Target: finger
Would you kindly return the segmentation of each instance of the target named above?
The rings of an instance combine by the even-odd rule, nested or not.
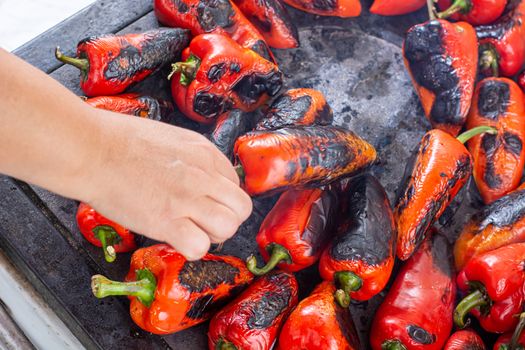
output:
[[[191,261],[200,259],[207,253],[210,247],[210,239],[205,231],[204,231],[189,218],[181,218],[173,221],[166,225],[166,229],[164,233],[160,233],[164,241],[170,245],[187,259]]]
[[[212,243],[220,243],[232,237],[236,232],[241,223],[237,215],[229,208],[209,197],[201,197],[191,202],[191,219],[202,229],[208,234]]]
[[[223,153],[218,150],[216,146],[212,144],[209,140],[203,137],[202,147],[200,156],[196,158],[194,157],[193,161],[198,163],[200,168],[208,172],[210,168],[214,169],[220,174],[229,180],[239,186],[239,177],[236,172],[231,162]]]

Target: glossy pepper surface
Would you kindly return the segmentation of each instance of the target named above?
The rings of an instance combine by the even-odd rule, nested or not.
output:
[[[92,276],[92,287],[94,295],[99,298],[114,295],[128,295],[131,301],[130,308],[131,317],[138,326],[147,331],[156,334],[170,334],[204,322],[212,316],[213,312],[219,309],[249,284],[253,278],[242,260],[231,256],[219,256],[208,254],[198,261],[188,261],[167,244],[160,244],[136,250],[131,259],[130,270],[126,278],[126,282],[119,282],[111,281],[100,275]]]
[[[360,349],[359,341],[351,315],[348,308],[343,308],[335,301],[334,296],[336,289],[334,285],[328,281],[324,281],[316,287],[312,293],[306,298],[302,300],[288,318],[284,325],[280,334],[277,350],[355,350]]]
[[[317,262],[331,235],[339,209],[339,199],[336,189],[327,188],[323,189],[291,189],[284,192],[262,223],[256,238],[260,253],[268,264],[262,268],[257,268],[255,256],[250,257],[247,262],[249,270],[256,275],[267,273],[277,265],[285,271],[296,272],[306,268]]]
[[[378,15],[389,16],[401,15],[410,13],[418,10],[424,7],[426,3],[426,0],[407,0],[403,1],[395,0],[375,0],[370,8],[370,12]]]
[[[234,148],[234,154],[238,163],[242,167],[244,188],[250,195],[259,195],[267,192],[285,189],[290,186],[307,185],[322,185],[327,184],[342,176],[349,175],[364,169],[376,160],[376,152],[374,147],[352,132],[338,127],[326,126],[285,128],[269,131],[254,131],[239,137]]]
[[[480,254],[514,243],[525,242],[525,184],[520,186],[517,190],[507,195],[483,208],[470,219],[463,229],[455,243],[454,252],[456,268],[460,271],[474,257]]]
[[[215,315],[211,320],[208,335],[209,350],[270,350],[276,341],[280,328],[290,313],[298,303],[298,284],[293,274],[282,272],[274,272],[260,278],[253,283],[239,296]]]
[[[329,281],[333,281],[339,289],[337,293],[344,293],[344,300],[337,298],[346,307],[350,297],[361,301],[368,300],[383,290],[391,275],[395,258],[396,228],[389,200],[385,191],[377,179],[371,175],[367,174],[351,179],[343,195],[343,200],[346,206],[341,215],[339,231],[324,251],[320,260],[319,269],[322,278]]]
[[[478,62],[478,43],[475,30],[471,25],[465,22],[451,23],[444,20],[432,20],[410,28],[406,36],[403,47],[404,60],[418,94],[426,116],[434,127],[443,130],[454,136],[458,134],[466,120],[473,94]]]
[[[477,318],[484,330],[494,333],[502,333],[514,330],[519,320],[518,316],[523,310],[524,298],[525,272],[523,268],[523,262],[525,258],[525,243],[515,243],[473,257],[465,266],[458,275],[458,288],[465,293],[469,293],[458,305],[454,313],[454,321],[459,328],[464,326],[466,316],[469,312]]]
[[[438,0],[438,6],[442,12],[441,12],[436,15],[440,18],[451,18],[455,20],[465,21],[473,25],[483,25],[490,24],[496,21],[503,13],[507,4],[507,0]]]
[[[439,234],[424,241],[420,249],[403,265],[390,290],[377,312],[372,325],[370,336],[372,350],[387,350],[400,349],[413,350],[418,349],[441,350],[449,337],[453,324],[452,317],[456,292],[455,278],[448,243],[444,237]]]
[[[277,66],[262,58],[251,50],[243,48],[226,36],[218,34],[204,34],[196,37],[192,40],[189,47],[183,52],[182,61],[173,65],[172,80],[171,84],[174,101],[182,113],[191,119],[201,123],[211,123],[220,115],[234,108],[240,109],[244,111],[253,111],[279,92],[283,82],[283,77]]]
[[[225,113],[218,118],[213,128],[208,136],[209,140],[225,155],[231,160],[233,160],[233,150],[235,142],[239,136],[248,131],[248,115],[240,110],[235,109]]]
[[[164,65],[178,59],[183,49],[189,44],[189,34],[187,30],[162,28],[153,30],[138,34],[114,35],[110,34],[94,37],[89,37],[79,42],[77,46],[77,57],[69,57],[62,54],[57,46],[55,54],[60,61],[74,66],[80,69],[81,75],[80,87],[87,96],[115,95],[121,93],[132,84],[141,81]]]
[[[229,36],[241,46],[247,48],[251,49],[266,59],[275,61],[272,53],[262,35],[248,20],[242,13],[237,6],[229,0],[181,0],[177,1],[169,0],[154,0],[154,12],[159,21],[165,25],[172,27],[188,28],[193,36],[209,33],[223,34]]]
[[[348,17],[355,17],[360,15],[361,11],[361,4],[359,0],[338,0],[330,1],[308,0],[284,0],[285,3],[302,11],[322,16],[336,16],[345,18]]]
[[[160,121],[162,118],[161,112],[162,108],[159,101],[149,96],[143,96],[136,94],[121,94],[123,95],[107,96],[100,96],[86,99],[85,102],[96,108],[108,110],[116,112],[150,119]]]
[[[322,93],[318,90],[302,88],[291,89],[282,94],[274,101],[265,115],[256,125],[256,130],[270,130],[288,126],[309,125],[330,125],[333,121],[333,112]]]
[[[525,162],[525,106],[522,92],[518,85],[508,78],[487,78],[478,83],[467,122],[468,129],[483,125],[492,126],[498,130],[497,134],[486,134],[472,138],[467,144],[474,161],[473,173],[477,186],[485,203],[490,203],[517,188],[521,179]]]
[[[459,330],[452,334],[448,340],[443,350],[485,350],[486,348],[484,343],[480,336],[476,332],[472,330]]]

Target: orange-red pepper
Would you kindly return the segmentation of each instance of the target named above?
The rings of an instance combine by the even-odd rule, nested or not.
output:
[[[525,332],[522,331],[525,327],[525,313],[520,313],[520,320],[514,331],[504,334],[499,337],[494,345],[493,350],[523,350],[525,347]]]
[[[452,334],[448,340],[443,350],[485,350],[486,348],[483,341],[479,335],[475,331],[471,330],[459,330]]]
[[[490,24],[497,20],[503,13],[507,4],[507,0],[439,0],[438,5],[442,12],[437,14],[438,18],[450,18],[457,20],[465,21],[473,25],[483,25]]]
[[[361,15],[361,4],[359,0],[285,0],[283,1],[289,5],[305,12],[322,16],[336,16],[345,18],[348,17],[355,17]]]
[[[374,14],[386,16],[393,16],[407,14],[418,10],[424,7],[426,3],[426,0],[406,0],[402,1],[396,0],[375,0],[370,8],[370,12]]]
[[[130,94],[126,94],[111,96],[100,96],[86,99],[85,102],[94,107],[102,109],[109,110],[116,112],[159,121],[162,119],[162,110],[170,107],[168,106],[164,106],[160,104],[158,100],[149,96],[145,96],[137,94],[131,93]]]

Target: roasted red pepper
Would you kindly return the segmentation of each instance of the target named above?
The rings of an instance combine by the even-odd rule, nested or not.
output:
[[[504,78],[487,78],[478,83],[467,122],[468,129],[483,125],[491,126],[499,130],[496,135],[487,134],[475,137],[468,142],[468,147],[474,162],[473,175],[484,202],[488,204],[510,192],[519,186],[525,163],[525,105],[521,89],[512,80]]]
[[[216,314],[211,320],[208,335],[209,350],[241,350],[245,349],[256,350],[270,350],[276,341],[280,328],[290,313],[298,303],[298,284],[293,274],[282,272],[277,272],[261,277],[249,286],[242,294]]]
[[[374,162],[376,158],[376,152],[374,147],[352,132],[338,127],[326,126],[285,128],[269,131],[254,131],[239,137],[234,147],[234,154],[239,165],[237,169],[243,179],[243,187],[250,195],[258,195],[272,191],[281,190],[291,186],[308,185],[312,184],[319,185],[327,184],[342,176],[350,175],[362,170]]]
[[[525,313],[520,313],[520,319],[518,325],[513,333],[506,333],[499,337],[494,345],[493,350],[521,350],[525,349],[525,333],[522,331],[525,327]]]
[[[389,16],[401,15],[410,13],[418,10],[424,7],[426,3],[426,0],[406,0],[402,1],[396,0],[375,0],[370,8],[370,12],[378,15]]]
[[[437,16],[442,19],[450,17],[455,20],[465,21],[473,25],[483,25],[490,24],[497,20],[503,13],[507,4],[507,0],[438,0],[438,6],[442,12],[438,13]]]
[[[474,257],[478,255],[504,246],[512,243],[525,242],[525,217],[523,214],[525,211],[525,183],[515,191],[496,201],[485,207],[479,212],[473,216],[463,229],[455,243],[454,252],[456,267],[459,270],[463,269],[468,262]]]
[[[257,123],[256,130],[270,130],[288,126],[309,125],[330,125],[333,121],[333,112],[322,93],[318,90],[302,88],[288,90],[278,97],[273,103],[262,119]]]
[[[360,349],[360,344],[349,309],[339,306],[333,297],[336,289],[332,283],[325,281],[318,285],[308,297],[302,300],[289,317],[285,323],[280,334],[277,350],[356,350]]]
[[[473,95],[478,63],[478,43],[475,30],[470,24],[464,22],[452,23],[442,20],[433,20],[414,26],[408,31],[403,47],[403,53],[406,65],[418,94],[426,116],[430,121],[433,127],[443,130],[455,136],[459,133],[466,119]]]
[[[121,94],[123,95],[109,96],[100,96],[86,99],[85,102],[94,107],[97,108],[108,110],[116,112],[150,119],[160,121],[162,118],[161,112],[162,108],[159,101],[149,96],[143,96],[136,94]]]
[[[233,150],[235,142],[239,136],[247,131],[248,127],[248,121],[245,113],[237,109],[232,110],[232,111],[225,113],[218,118],[216,123],[208,137],[213,144],[225,155],[231,160],[233,160]]]
[[[57,46],[55,53],[57,59],[65,63],[70,64],[80,69],[81,75],[80,87],[87,96],[115,95],[121,93],[132,84],[141,81],[164,65],[170,63],[179,58],[182,51],[189,43],[189,32],[181,29],[170,29],[164,28],[153,30],[138,34],[115,35],[111,34],[94,37],[89,37],[79,42],[77,46],[77,57],[69,57],[62,54]]]
[[[471,155],[462,143],[481,132],[494,132],[495,130],[489,127],[480,127],[464,133],[456,139],[445,132],[435,129],[428,132],[422,139],[414,164],[407,164],[407,171],[410,170],[410,175],[401,186],[402,194],[398,199],[394,212],[396,218],[398,239],[397,244],[397,255],[399,259],[406,260],[411,256],[425,237],[427,231],[434,221],[438,219],[469,178],[472,171],[472,162]]]
[[[125,282],[112,281],[101,275],[92,276],[92,286],[93,294],[98,298],[103,298],[108,296],[125,295],[131,299],[130,309],[131,317],[138,326],[147,331],[156,334],[170,334],[194,326],[207,320],[219,309],[246,287],[253,280],[253,275],[247,270],[243,261],[237,257],[207,254],[199,261],[188,261],[171,247],[165,244],[157,244],[134,252],[131,259],[130,269]]]
[[[289,5],[305,12],[322,16],[336,16],[345,18],[348,17],[355,17],[361,15],[361,4],[359,0],[334,0],[330,1],[314,0],[284,0],[285,3]]]
[[[273,55],[263,37],[242,13],[236,5],[229,0],[154,0],[154,11],[159,21],[164,24],[171,27],[179,27],[189,29],[193,36],[209,33],[228,35],[241,46],[253,50],[264,58],[275,62]]]
[[[399,349],[414,350],[418,349],[435,350],[441,350],[449,337],[453,324],[452,314],[454,309],[456,290],[454,271],[450,257],[450,251],[448,243],[444,237],[438,234],[425,240],[420,249],[403,265],[390,290],[377,312],[372,325],[370,336],[371,347],[375,350],[395,350]]]
[[[518,0],[513,8],[499,19],[496,23],[485,26],[480,26],[476,28],[477,36],[479,40],[481,53],[480,56],[480,64],[482,72],[486,75],[500,75],[511,77],[518,73],[525,62],[525,31],[525,0]]]
[[[267,263],[263,268],[256,268],[257,261],[254,256],[249,257],[247,261],[248,269],[256,275],[265,274],[277,266],[285,271],[296,272],[306,268],[317,262],[331,235],[339,208],[337,190],[330,188],[324,189],[292,189],[283,193],[275,205],[262,223],[256,238],[260,252]]]
[[[525,70],[519,74],[519,75],[517,79],[518,84],[524,93],[525,93]]]
[[[104,255],[107,262],[113,262],[116,258],[116,253],[133,251],[137,248],[135,240],[135,235],[129,230],[99,214],[90,205],[81,202],[77,211],[76,218],[78,227],[82,235],[92,244],[103,249]]]
[[[395,260],[396,228],[389,200],[385,191],[377,179],[368,174],[351,179],[344,194],[346,207],[342,215],[343,219],[338,233],[325,250],[320,260],[319,270],[322,278],[329,281],[333,280],[338,288],[338,302],[343,306],[348,306],[351,298],[362,301],[368,300],[383,290],[391,275]]]
[[[173,64],[172,92],[174,100],[181,112],[191,119],[203,123],[212,123],[217,117],[234,108],[249,111],[255,110],[270,98],[278,93],[283,83],[283,77],[277,66],[256,54],[251,50],[243,48],[226,36],[218,34],[204,34],[196,37],[191,41],[190,45],[183,53],[182,58],[183,62]]]
[[[465,317],[469,312],[477,318],[484,329],[489,332],[502,333],[513,330],[520,320],[515,316],[523,312],[525,276],[524,266],[525,256],[525,243],[517,243],[502,247],[492,251],[481,254],[472,258],[458,275],[458,287],[461,291],[471,293],[458,304],[454,313],[454,319],[457,326],[461,328],[465,326]]]
[[[486,348],[481,337],[477,333],[472,330],[459,330],[453,334],[448,340],[443,350],[485,350]]]
[[[242,12],[264,37],[266,41],[272,48],[285,49],[295,48],[299,46],[299,37],[297,29],[285,7],[279,0],[267,0],[263,1],[255,0],[233,0]]]

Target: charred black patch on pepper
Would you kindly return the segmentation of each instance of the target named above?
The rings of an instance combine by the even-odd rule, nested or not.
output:
[[[185,2],[181,0],[172,0],[173,5],[177,8],[178,12],[182,13],[183,14],[188,12],[189,8]]]
[[[267,277],[272,285],[276,286],[274,291],[268,291],[263,294],[258,301],[247,306],[251,311],[251,315],[247,322],[248,329],[264,329],[270,327],[281,314],[289,307],[292,296],[292,291],[290,287],[290,275],[282,273],[278,273]]]
[[[258,54],[265,59],[269,61],[274,62],[273,61],[270,54],[270,50],[266,43],[262,40],[258,40],[249,48]]]
[[[318,10],[325,11],[331,11],[337,8],[337,0],[313,0],[313,8]]]
[[[492,120],[498,120],[498,117],[505,114],[508,109],[510,101],[510,88],[508,84],[504,82],[491,80],[484,81],[479,89],[478,106],[479,113],[483,116]]]
[[[198,319],[202,319],[204,316],[208,307],[211,305],[214,297],[210,294],[211,295],[205,295],[200,297],[193,302],[191,307],[189,311],[186,313],[186,317],[196,320]]]
[[[232,74],[240,72],[241,67],[240,66],[238,63],[231,63],[229,68],[230,70],[230,74]]]
[[[233,105],[232,101],[222,96],[217,95],[204,92],[198,92],[194,99],[193,106],[193,110],[197,113],[207,118],[214,118],[218,116],[231,109]]]
[[[509,132],[505,132],[503,136],[505,150],[513,154],[517,157],[520,157],[523,147],[522,141],[521,141],[520,137],[514,134]]]
[[[348,344],[350,349],[356,349],[360,348],[360,343],[359,338],[357,334],[356,328],[348,308],[343,308],[336,304],[335,307],[335,315],[337,323],[341,332],[345,338]]]
[[[475,27],[478,40],[487,39],[494,39],[501,40],[518,22],[515,17],[520,14],[518,14],[515,8],[518,3],[520,2],[516,1],[511,5],[512,1],[509,1],[509,3],[512,7],[496,22],[492,24],[488,25],[477,26]]]
[[[409,159],[408,159],[400,185],[397,190],[396,197],[397,199],[395,207],[398,212],[403,211],[407,207],[415,193],[414,187],[412,183],[412,174],[416,161],[418,154],[417,152],[413,152]]]
[[[489,188],[498,188],[502,185],[502,181],[500,177],[496,172],[495,163],[495,155],[497,150],[500,146],[500,142],[496,135],[484,134],[482,137],[481,146],[485,154],[486,158],[486,162],[485,171],[483,175],[483,179]]]
[[[141,109],[136,111],[135,116],[142,116],[143,112],[147,113],[147,118],[150,119],[154,120],[159,121],[162,119],[161,111],[161,107],[158,101],[155,99],[151,97],[147,96],[142,96],[137,99],[137,100],[145,104],[146,105],[146,109],[145,110]]]
[[[202,28],[206,32],[210,32],[219,27],[222,28],[227,28],[233,25],[233,17],[235,13],[229,0],[201,0],[197,7],[197,19]]]
[[[525,217],[525,190],[518,190],[520,191],[515,191],[495,201],[489,205],[484,207],[479,213],[473,216],[473,220],[478,224],[479,229],[478,233],[485,229],[490,225],[497,227],[501,227],[512,226]]]
[[[450,246],[446,238],[438,234],[433,236],[432,241],[431,252],[433,265],[439,269],[444,275],[449,276],[453,276],[454,268],[452,262],[452,251]]]
[[[240,272],[238,268],[234,267],[223,261],[215,260],[199,260],[197,261],[186,261],[180,272],[179,278],[179,282],[191,292],[202,292],[206,290],[213,289],[222,284],[234,284],[235,278]]]
[[[242,134],[246,132],[248,127],[246,115],[242,111],[235,109],[228,113],[218,119],[216,124],[209,136],[210,141],[224,154],[231,160],[233,157],[233,150],[236,139]]]
[[[436,341],[436,337],[435,336],[424,329],[418,326],[414,325],[409,325],[406,330],[411,339],[420,344],[427,345],[432,344]]]
[[[264,30],[265,32],[270,33],[272,23],[270,19],[266,19],[266,16],[273,16],[275,22],[276,18],[282,25],[281,30],[284,26],[288,32],[289,36],[293,38],[298,44],[298,31],[288,12],[284,6],[281,1],[275,0],[261,0],[257,2],[265,8],[265,18],[261,18],[258,16],[249,16],[250,21],[256,25],[258,29]]]
[[[210,67],[207,76],[210,81],[210,82],[215,83],[221,79],[221,78],[225,73],[227,68],[225,63],[219,63]]]
[[[241,99],[245,104],[253,104],[257,102],[262,95],[267,94],[270,96],[274,96],[278,93],[282,86],[283,82],[282,74],[278,69],[265,74],[261,73],[252,73],[252,74],[243,76],[238,82],[236,82],[232,89]]]

